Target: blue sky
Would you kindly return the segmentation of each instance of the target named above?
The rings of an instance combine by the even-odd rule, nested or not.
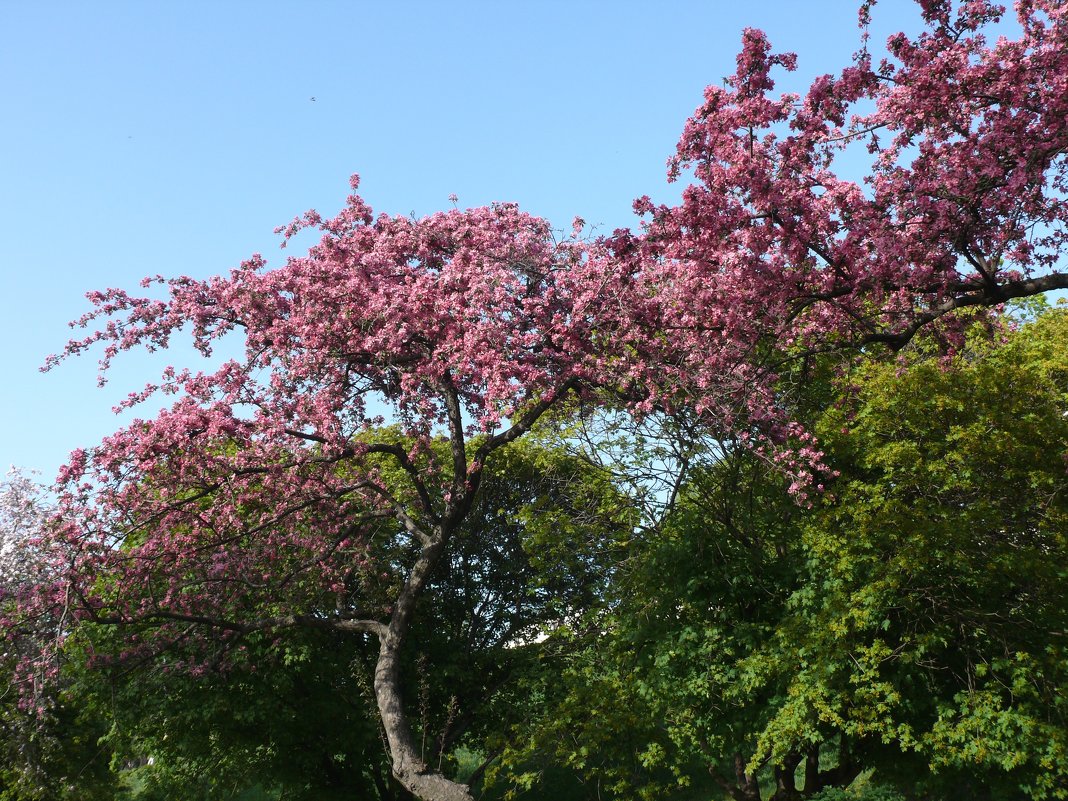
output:
[[[92,445],[126,420],[109,411],[117,400],[156,377],[164,364],[193,362],[184,348],[164,358],[121,358],[106,389],[95,388],[95,357],[83,357],[42,375],[37,367],[72,334],[65,324],[86,310],[85,291],[112,286],[132,288],[147,274],[206,276],[226,271],[255,251],[282,262],[273,228],[311,207],[330,213],[342,204],[353,171],[364,177],[361,192],[377,211],[424,214],[448,205],[453,192],[462,207],[509,199],[567,229],[575,214],[607,231],[632,224],[631,201],[642,194],[668,201],[678,190],[666,184],[664,164],[704,87],[731,73],[744,26],[764,28],[777,49],[799,53],[799,71],[780,88],[801,89],[813,76],[843,67],[858,46],[855,0],[737,2],[660,0],[656,2],[305,2],[0,2],[0,225],[0,415],[0,464],[39,469],[48,481],[73,447]],[[874,41],[894,30],[915,30],[916,7],[905,0],[884,0],[875,10]]]

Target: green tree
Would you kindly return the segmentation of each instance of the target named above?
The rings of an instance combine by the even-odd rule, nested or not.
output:
[[[562,685],[546,688],[548,711],[524,744],[507,755],[514,789],[529,787],[547,762],[556,762],[580,774],[592,799],[605,792],[617,798],[697,798],[726,793],[740,799],[757,797],[759,778],[747,767],[759,732],[774,709],[774,688],[754,685],[743,672],[743,661],[772,636],[797,581],[802,561],[796,542],[798,507],[786,492],[782,478],[745,448],[731,447],[720,453],[720,459],[694,471],[662,525],[647,536],[632,539],[625,563],[602,609],[572,629],[572,636],[586,646],[571,658]]]
[[[1068,473],[1068,313],[1052,310],[999,341],[977,339],[955,356],[936,361],[920,346],[889,364],[868,363],[855,375],[841,400],[824,414],[817,429],[841,474],[830,497],[804,519],[802,534],[807,559],[805,584],[792,600],[793,611],[769,649],[772,675],[790,676],[787,698],[763,734],[759,751],[781,757],[830,726],[863,749],[865,763],[904,788],[930,787],[948,795],[1063,797],[1068,793],[1068,641]]]
[[[604,607],[583,633],[586,649],[573,658],[538,730],[508,756],[513,788],[529,787],[545,762],[563,763],[615,798],[707,797],[709,784],[735,799],[808,797],[869,778],[867,794],[897,790],[939,797],[1063,797],[1068,791],[1068,650],[1068,568],[1068,313],[1049,311],[1014,331],[1006,320],[995,321],[995,338],[977,327],[965,348],[948,357],[927,338],[893,358],[805,368],[799,412],[812,421],[828,460],[841,473],[810,509],[796,506],[779,475],[755,454],[726,443],[718,459],[693,472],[657,535],[634,541],[627,566]]]

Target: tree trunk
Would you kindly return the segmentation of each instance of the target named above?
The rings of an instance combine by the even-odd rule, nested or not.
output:
[[[414,742],[399,688],[399,643],[389,631],[383,639],[376,667],[374,685],[379,711],[389,748],[393,774],[400,783],[421,801],[474,801],[467,786],[450,780],[431,768],[421,759]]]
[[[804,790],[806,795],[813,795],[822,788],[819,767],[819,760],[820,746],[817,744],[809,747],[806,757]]]
[[[738,801],[760,801],[760,789],[755,774],[745,773],[745,758],[739,753],[734,754],[736,782],[736,788],[730,793]]]
[[[418,597],[435,565],[443,553],[446,539],[444,532],[439,529],[428,537],[405,585],[398,596],[389,625],[380,634],[380,650],[375,670],[374,685],[375,695],[389,750],[393,774],[401,785],[422,801],[474,801],[467,785],[450,780],[423,762],[415,745],[400,689],[401,652]]]
[[[775,767],[776,789],[769,801],[800,801],[801,795],[796,786],[795,773],[801,759],[800,754],[789,754],[782,765]]]

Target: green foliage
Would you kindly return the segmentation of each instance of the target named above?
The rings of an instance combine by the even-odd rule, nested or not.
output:
[[[616,798],[705,797],[734,773],[734,751],[753,748],[756,733],[768,716],[773,692],[754,684],[744,660],[773,631],[789,595],[800,558],[788,546],[798,510],[783,490],[780,479],[743,449],[699,471],[681,495],[676,509],[654,539],[633,538],[624,571],[618,577],[605,608],[572,633],[586,648],[571,661],[560,685],[546,689],[548,713],[527,735],[523,745],[506,754],[502,769],[513,771],[510,780],[518,790],[537,776],[531,770],[546,754],[580,774],[585,782]]]
[[[5,687],[0,700],[0,801],[107,801],[116,797],[119,787],[116,778],[109,770],[107,749],[99,742],[106,732],[106,722],[81,705],[68,691],[55,698],[48,712],[41,718],[17,706],[17,688]]]
[[[372,637],[308,630],[219,638],[207,643],[195,633],[170,641],[161,652],[135,651],[116,659],[138,637],[106,626],[81,625],[66,645],[68,709],[92,722],[93,767],[107,783],[100,797],[150,801],[204,801],[215,798],[281,801],[364,798],[391,801],[408,797],[390,776],[370,683],[378,646]],[[609,581],[604,555],[632,529],[629,513],[604,474],[576,457],[529,442],[517,443],[497,453],[487,468],[476,504],[421,598],[405,666],[409,713],[424,759],[434,767],[477,779],[484,759],[497,751],[511,726],[530,714],[538,700],[523,689],[551,669],[552,650],[540,642],[544,631],[587,609]],[[377,571],[372,582],[355,572],[345,602],[374,614],[388,602],[388,584],[399,579],[416,554],[404,533],[385,523],[372,537],[367,570]],[[59,801],[65,794],[0,795],[11,801]],[[64,718],[62,746],[70,750],[83,736]],[[56,755],[46,768],[57,787],[68,773]],[[16,765],[10,776],[29,787],[26,771]],[[73,799],[92,799],[84,782]],[[142,643],[159,647],[146,626]],[[78,762],[74,754],[62,757],[64,764]]]
[[[407,700],[423,759],[450,772],[469,774],[480,767],[453,763],[457,747],[491,756],[500,750],[511,728],[532,716],[541,698],[531,687],[557,671],[563,640],[546,636],[585,611],[604,593],[616,544],[628,535],[632,527],[631,512],[604,473],[562,450],[524,439],[496,453],[486,468],[478,498],[470,514],[426,588],[413,621],[406,684],[419,692]],[[399,553],[401,561],[413,556]]]
[[[78,688],[81,704],[110,719],[112,727],[103,741],[112,754],[112,769],[125,779],[132,797],[140,801],[231,799],[267,787],[271,799],[336,799],[375,796],[375,770],[382,781],[383,767],[377,725],[352,666],[369,648],[323,632],[306,632],[275,641],[249,637],[223,668],[193,675],[183,670],[95,670],[82,672]],[[93,631],[92,648],[106,652],[110,631]]]
[[[896,790],[887,786],[870,782],[864,779],[859,779],[847,788],[829,787],[823,789],[811,796],[811,801],[906,801],[906,797]]]
[[[1001,328],[993,340],[984,332],[951,358],[921,340],[893,361],[870,359],[835,377],[820,365],[807,365],[798,408],[809,409],[822,446],[841,475],[812,509],[799,509],[787,496],[781,479],[747,451],[725,447],[723,457],[694,472],[657,536],[633,540],[626,564],[599,612],[573,628],[582,648],[556,682],[540,688],[548,711],[501,761],[499,774],[517,792],[533,784],[546,764],[562,764],[609,797],[652,799],[728,793],[748,798],[756,794],[890,798],[899,792],[933,797],[1048,798],[1068,796],[1068,472],[1068,313],[1038,310],[1016,330]],[[866,769],[874,784],[853,780]]]
[[[911,790],[928,785],[933,793],[973,785],[1009,797],[1022,790],[1035,799],[1068,795],[1068,724],[1066,642],[1068,558],[1068,314],[1050,311],[999,342],[977,341],[951,359],[938,361],[916,351],[891,364],[869,363],[851,378],[852,386],[822,418],[817,431],[842,475],[829,498],[805,518],[802,528],[807,577],[769,653],[778,652],[777,676],[789,678],[787,699],[762,735],[757,753],[779,755],[828,726],[849,736],[881,776]]]

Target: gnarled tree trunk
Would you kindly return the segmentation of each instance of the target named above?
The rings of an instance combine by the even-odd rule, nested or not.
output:
[[[376,699],[389,750],[393,774],[403,787],[423,801],[474,801],[467,785],[450,780],[426,764],[415,746],[410,724],[404,709],[400,685],[401,652],[417,600],[431,572],[443,553],[447,536],[440,528],[423,539],[424,545],[393,610],[389,625],[380,632],[380,650],[375,670],[374,685]]]

